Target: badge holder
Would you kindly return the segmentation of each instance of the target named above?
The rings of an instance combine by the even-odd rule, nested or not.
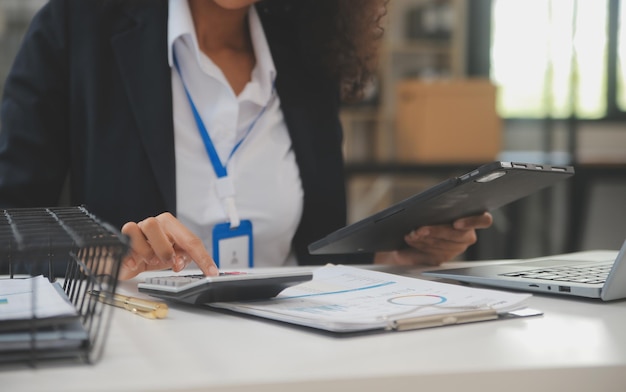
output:
[[[253,249],[252,224],[250,220],[241,220],[239,226],[231,228],[231,224],[227,222],[216,225],[213,230],[213,257],[219,269],[234,269],[251,268],[254,266],[253,259]]]

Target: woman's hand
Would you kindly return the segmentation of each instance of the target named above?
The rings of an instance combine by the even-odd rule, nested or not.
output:
[[[405,236],[405,241],[410,247],[401,250],[389,252],[378,252],[375,256],[375,264],[407,265],[438,265],[445,261],[449,261],[462,253],[477,240],[476,229],[488,228],[493,222],[493,217],[489,212],[480,215],[462,218],[448,225],[425,226],[415,230]]]
[[[163,213],[155,217],[150,217],[138,223],[132,222],[126,223],[122,228],[122,232],[130,237],[131,243],[131,251],[123,261],[119,277],[120,281],[129,279],[144,271],[170,269],[176,272],[183,270],[191,261],[195,261],[198,266],[205,275],[212,276],[219,274],[216,264],[205,248],[200,238],[195,235],[170,213]]]

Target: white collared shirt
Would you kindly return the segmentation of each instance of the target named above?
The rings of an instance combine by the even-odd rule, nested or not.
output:
[[[172,69],[172,83],[176,168],[177,218],[203,240],[208,250],[212,254],[212,232],[214,225],[228,221],[226,211],[216,192],[216,175],[205,149],[179,74],[173,62],[174,52],[184,81],[220,157],[234,183],[236,206],[241,219],[249,219],[253,226],[255,268],[295,264],[291,243],[302,214],[303,192],[300,177],[291,142],[273,83],[276,77],[276,71],[260,20],[254,7],[250,7],[249,18],[250,31],[256,59],[251,79],[240,94],[236,95],[220,69],[200,50],[187,0],[169,0],[168,43],[170,65]],[[243,138],[253,121],[267,105],[265,111],[233,155],[229,157],[236,143]]]

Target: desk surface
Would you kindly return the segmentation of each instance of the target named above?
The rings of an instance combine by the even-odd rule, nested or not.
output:
[[[103,359],[95,365],[48,365],[33,369],[19,366],[0,370],[0,384],[5,391],[210,391],[387,391],[424,390],[451,391],[465,390],[474,391],[543,391],[624,391],[626,387],[626,300],[609,303],[536,295],[531,299],[530,306],[545,311],[543,316],[520,319],[494,321],[405,332],[390,332],[347,337],[336,337],[283,324],[213,311],[172,305],[167,319],[148,320],[121,309],[115,309]],[[125,282],[124,290],[132,289],[133,282]]]

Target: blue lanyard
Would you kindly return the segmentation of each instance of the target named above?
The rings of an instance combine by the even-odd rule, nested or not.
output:
[[[263,115],[274,99],[274,83],[272,87],[272,95],[269,101],[261,110],[252,122],[241,139],[236,143],[228,157],[225,164],[222,164],[211,138],[187,88],[182,75],[175,53],[174,54],[173,59],[176,68],[180,76],[182,84],[191,107],[194,117],[196,123],[204,144],[206,150],[215,172],[216,176],[219,178],[227,177],[228,173],[227,172],[226,166],[228,162],[239,148],[248,135],[249,135],[258,121]]]
[[[217,177],[216,188],[218,197],[223,200],[224,206],[230,222],[231,229],[238,228],[241,222],[236,208],[234,196],[235,192],[234,186],[231,178],[229,178],[226,167],[228,162],[241,145],[270,105],[275,97],[273,82],[270,100],[268,102],[254,119],[241,139],[236,143],[228,157],[225,164],[222,163],[201,117],[187,88],[175,53],[173,59],[186,95],[191,107],[195,120],[206,150]]]

